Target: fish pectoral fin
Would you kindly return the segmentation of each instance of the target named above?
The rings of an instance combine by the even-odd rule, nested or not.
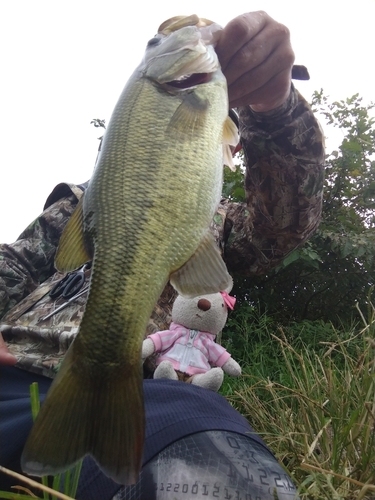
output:
[[[205,294],[214,293],[221,291],[230,291],[233,285],[232,279],[228,272],[212,234],[208,232],[193,256],[179,269],[170,275],[170,282],[180,295],[187,297],[187,298]]]
[[[60,271],[64,272],[71,271],[80,267],[92,259],[92,256],[88,250],[84,240],[83,227],[83,195],[78,203],[76,208],[68,222],[61,236],[55,259],[55,267]]]
[[[184,96],[184,98],[174,113],[167,127],[166,135],[172,134],[172,137],[175,137],[182,141],[189,140],[196,135],[204,128],[206,124],[208,104],[207,100],[196,93],[192,93]]]
[[[21,459],[22,471],[35,476],[54,475],[67,470],[87,454],[92,455],[104,473],[120,484],[135,484],[141,467],[144,437],[144,416],[142,374],[140,368],[125,365],[107,375],[105,366],[95,369],[89,366],[84,370],[83,360],[74,357],[72,344],[50,389],[37,417],[26,443]]]
[[[228,116],[224,123],[223,132],[223,163],[229,167],[233,171],[237,170],[233,160],[231,147],[234,148],[238,145],[240,139],[237,126],[232,119]]]

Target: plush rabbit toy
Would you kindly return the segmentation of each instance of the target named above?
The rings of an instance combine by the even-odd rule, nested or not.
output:
[[[163,378],[176,380],[180,379],[211,390],[218,391],[222,383],[225,372],[232,376],[238,376],[242,373],[239,365],[224,348],[215,342],[215,338],[222,330],[227,320],[228,308],[233,309],[236,299],[224,292],[190,298],[176,297],[172,311],[172,322],[169,330],[157,332],[147,337],[143,343],[142,356],[143,360],[156,352],[156,369],[154,373],[154,378]]]

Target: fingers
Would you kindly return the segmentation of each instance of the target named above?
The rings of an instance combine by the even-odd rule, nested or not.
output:
[[[0,365],[13,365],[17,363],[17,358],[12,355],[8,350],[8,348],[4,341],[2,336],[0,332]]]
[[[291,72],[294,60],[294,54],[290,42],[290,36],[288,28],[272,19],[264,12],[255,12],[242,15],[229,22],[221,33],[216,49],[224,73],[227,79],[230,104],[231,107],[250,105],[256,110],[265,111],[277,107],[286,100],[290,92]]]
[[[258,77],[259,84],[256,89],[252,88],[247,90],[244,84],[240,82],[236,85],[234,85],[230,92],[230,107],[236,107],[250,105],[254,111],[263,112],[275,109],[286,101],[289,95],[291,78],[289,68],[273,76],[262,79],[262,74]],[[251,75],[245,75],[245,78],[251,78]],[[262,72],[261,68],[258,72]]]
[[[230,21],[220,33],[220,37],[215,49],[218,55],[222,68],[225,73],[227,69],[230,74],[230,68],[227,67],[233,65],[233,59],[236,54],[242,50],[244,54],[246,46],[264,27],[265,23],[265,17],[258,12],[242,14],[241,15]]]

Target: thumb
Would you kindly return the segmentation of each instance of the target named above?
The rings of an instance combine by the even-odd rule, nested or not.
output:
[[[2,336],[0,332],[0,365],[13,365],[17,363],[17,358],[10,353],[7,346],[4,341]]]

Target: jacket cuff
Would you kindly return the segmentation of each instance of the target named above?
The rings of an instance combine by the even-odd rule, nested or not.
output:
[[[252,110],[250,106],[237,108],[240,116],[240,120],[248,125],[252,124],[274,124],[277,122],[286,122],[297,106],[299,100],[297,91],[292,82],[289,96],[285,102],[276,108],[265,112],[257,112]]]

